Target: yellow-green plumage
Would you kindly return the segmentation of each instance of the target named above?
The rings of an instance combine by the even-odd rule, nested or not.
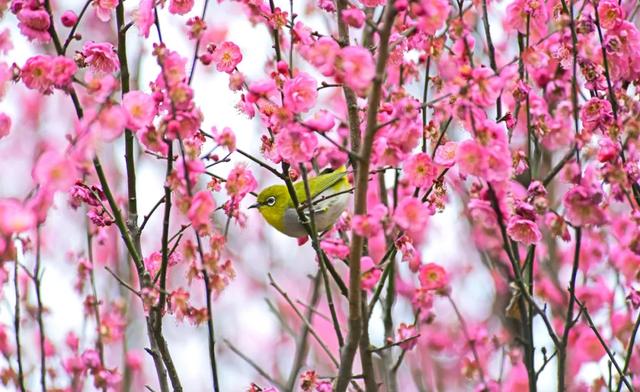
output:
[[[309,178],[308,181],[313,204],[316,228],[319,232],[329,229],[339,217],[346,207],[349,195],[347,193],[330,197],[329,196],[349,189],[350,185],[346,176],[346,168],[343,166],[335,171]],[[284,234],[294,237],[300,237],[306,235],[304,227],[300,222],[292,200],[285,185],[273,185],[262,190],[258,196],[256,206],[269,224]],[[307,201],[305,186],[303,181],[293,183],[298,202],[302,204]],[[308,214],[309,210],[307,206],[304,211]]]

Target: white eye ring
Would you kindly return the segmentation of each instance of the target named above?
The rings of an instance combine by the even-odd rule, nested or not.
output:
[[[273,206],[275,204],[276,200],[276,198],[272,196],[266,199],[266,205],[269,206]]]

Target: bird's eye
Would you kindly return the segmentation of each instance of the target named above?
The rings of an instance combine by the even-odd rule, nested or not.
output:
[[[276,198],[272,196],[266,199],[266,205],[271,206],[273,206],[275,204],[276,200]]]

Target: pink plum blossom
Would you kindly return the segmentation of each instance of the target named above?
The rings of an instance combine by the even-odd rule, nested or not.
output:
[[[246,165],[240,164],[233,168],[227,177],[225,187],[228,194],[237,201],[242,199],[250,192],[254,191],[257,186],[257,182],[250,170],[247,169]]]
[[[211,216],[216,206],[215,202],[210,192],[206,191],[200,191],[193,196],[193,197],[187,214],[192,224],[200,231],[209,227],[211,223]]]
[[[231,74],[235,69],[237,65],[241,62],[243,57],[241,53],[240,49],[236,44],[232,42],[227,41],[217,46],[213,53],[213,61],[216,65],[216,69],[220,72],[224,72]]]
[[[133,13],[133,20],[135,25],[138,29],[140,35],[146,38],[149,38],[150,29],[154,22],[153,8],[154,6],[154,0],[140,0],[139,6]]]
[[[412,231],[418,231],[423,229],[428,220],[428,219],[431,214],[428,208],[416,198],[410,197],[406,197],[399,203],[393,217],[396,224],[402,229]]]
[[[509,221],[507,227],[507,234],[514,240],[528,245],[536,243],[540,241],[542,237],[541,233],[535,222],[533,221],[516,216],[513,216]]]
[[[419,270],[419,278],[421,287],[427,290],[439,290],[443,289],[447,287],[449,283],[448,275],[445,269],[439,265],[435,263],[427,263],[429,264],[422,265]]]
[[[285,108],[295,113],[303,113],[308,111],[315,105],[318,93],[317,92],[317,83],[315,79],[308,74],[304,73],[300,73],[293,78],[285,81],[283,89]]]
[[[19,201],[15,199],[0,199],[0,232],[6,235],[10,235],[14,233],[19,233],[33,229],[37,222],[36,214],[29,208],[24,205]]]
[[[35,182],[41,186],[45,186],[52,190],[67,190],[76,182],[78,174],[75,168],[75,164],[68,156],[64,155],[57,151],[53,150],[48,150],[39,157],[34,167],[32,175]]]
[[[18,25],[20,32],[30,40],[45,43],[50,42],[51,38],[48,31],[51,23],[50,18],[47,12],[44,8],[32,9],[29,7],[24,7],[16,14],[19,21]]]
[[[9,135],[11,128],[12,121],[10,117],[6,114],[4,113],[0,113],[0,139],[1,139]]]
[[[356,91],[359,95],[364,95],[375,75],[374,63],[370,52],[364,48],[356,46],[350,46],[343,48],[339,52],[335,62],[336,76],[336,80],[345,84]]]
[[[307,162],[313,155],[318,144],[317,137],[312,133],[300,125],[294,124],[280,131],[276,137],[276,144],[282,158],[288,161],[292,164],[296,165],[301,162]]]
[[[194,0],[170,0],[169,11],[172,13],[176,14],[183,15],[189,12],[193,8],[194,4]]]
[[[124,94],[122,101],[122,106],[126,112],[127,120],[127,127],[137,130],[151,123],[151,122],[155,116],[156,112],[155,102],[152,96],[149,95],[140,91],[132,91]]]
[[[425,153],[418,153],[411,156],[404,162],[404,170],[408,183],[414,187],[425,188],[432,184],[437,175],[437,169],[429,155]]]
[[[115,0],[93,0],[92,5],[95,9],[96,17],[103,22],[108,22],[111,20],[111,16],[117,5],[119,1]]]
[[[118,57],[113,44],[106,42],[99,43],[93,42],[86,42],[83,47],[82,54],[84,57],[86,62],[94,72],[110,73],[118,71],[120,68]]]

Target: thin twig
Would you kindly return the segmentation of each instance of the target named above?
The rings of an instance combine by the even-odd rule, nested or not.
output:
[[[601,345],[605,350],[612,364],[613,364],[621,378],[621,382],[617,387],[621,387],[622,383],[624,383],[630,391],[634,391],[634,389],[627,379],[625,375],[626,369],[621,369],[614,356],[610,349],[597,329],[585,305],[576,298],[576,302],[581,309],[584,316],[587,320],[587,322],[591,330],[593,331]]]
[[[126,282],[107,266],[103,267],[124,287],[131,291],[132,293],[141,298],[141,295],[139,291],[138,291],[129,284]]]
[[[286,387],[280,382],[272,378],[269,373],[264,370],[251,359],[234,346],[231,342],[226,339],[223,340],[232,351],[246,362],[264,378],[270,383],[276,386],[282,390],[286,390]]]
[[[326,345],[313,328],[309,322],[301,313],[285,291],[277,284],[273,278],[273,277],[269,272],[268,276],[271,286],[275,288],[276,290],[285,300],[291,307],[300,319],[309,329],[310,334],[316,339],[320,346],[327,355],[333,364],[337,367],[339,367],[338,361],[331,352]]]

